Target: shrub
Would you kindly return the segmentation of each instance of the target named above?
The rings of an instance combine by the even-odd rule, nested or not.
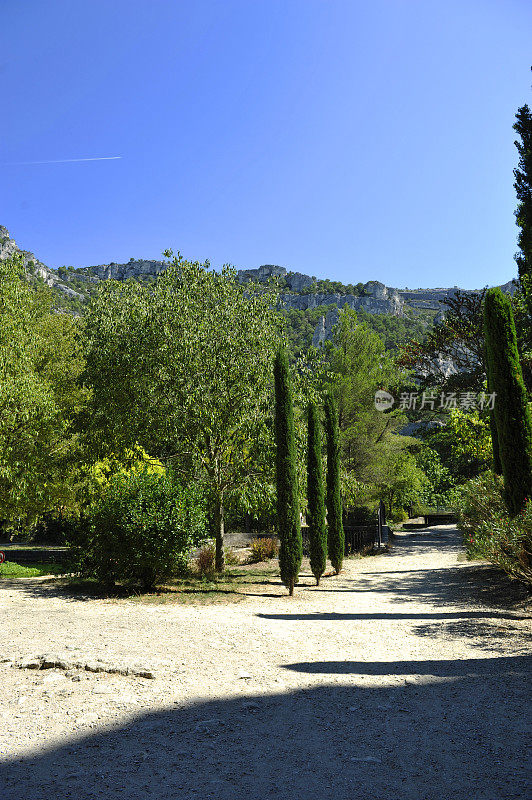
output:
[[[236,551],[232,548],[225,548],[225,564],[228,566],[236,566],[240,565],[240,559]]]
[[[215,566],[216,554],[215,546],[211,544],[202,548],[196,556],[196,566],[198,574],[202,577],[210,578],[214,577],[216,570]]]
[[[250,562],[254,563],[266,561],[269,559],[277,557],[279,550],[279,546],[277,540],[273,538],[266,538],[256,538],[252,540],[250,544],[251,551]]]
[[[489,473],[465,484],[462,490],[463,502],[459,517],[459,527],[463,530],[467,553],[470,558],[479,557],[484,558],[497,565],[509,575],[532,585],[532,503],[527,501],[522,511],[510,519],[504,499],[504,485],[502,477]]]
[[[403,508],[393,508],[389,521],[396,524],[402,523],[408,520],[409,516],[408,515]]]
[[[368,506],[363,505],[361,506],[354,506],[349,508],[345,516],[345,523],[347,526],[368,525],[375,524],[376,520],[376,511]]]
[[[189,551],[206,538],[206,522],[203,498],[195,486],[182,486],[169,475],[159,475],[143,471],[139,473],[118,474],[105,485],[99,498],[92,503],[71,541],[75,569],[83,576],[92,577],[111,587],[116,581],[142,586],[145,590],[185,568]]]

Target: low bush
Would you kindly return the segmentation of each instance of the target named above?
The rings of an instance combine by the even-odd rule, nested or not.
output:
[[[405,522],[410,518],[403,508],[393,508],[392,511],[391,516],[387,515],[387,521],[395,524],[399,524]]]
[[[215,557],[216,553],[214,545],[210,544],[202,548],[197,555],[195,561],[197,571],[200,577],[209,578],[214,577],[216,572],[215,565]]]
[[[256,563],[265,561],[277,557],[279,550],[279,546],[277,540],[273,538],[263,537],[265,538],[256,538],[251,541],[250,546],[251,552],[250,559],[251,563]]]
[[[368,506],[363,505],[359,506],[352,506],[347,512],[344,517],[344,526],[371,525],[376,523],[377,515],[376,511]]]
[[[70,541],[75,570],[82,576],[94,578],[109,587],[118,582],[137,585],[147,590],[166,578],[179,573],[185,568],[190,550],[206,539],[206,518],[203,498],[195,486],[183,486],[169,475],[160,475],[143,471],[139,473],[118,474],[106,484],[100,497],[92,503]]]
[[[236,551],[232,548],[227,548],[224,553],[226,566],[237,566],[241,564],[240,559]]]
[[[490,473],[486,474],[470,481],[462,487],[462,505],[459,515],[459,526],[463,533],[468,558],[483,558],[500,567],[510,576],[521,580],[532,586],[532,503],[527,501],[523,510],[513,518],[509,517],[503,497],[503,482],[501,478]]]

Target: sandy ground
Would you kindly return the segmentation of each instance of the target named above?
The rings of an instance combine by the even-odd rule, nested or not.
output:
[[[26,800],[120,798],[266,800],[270,798],[364,800],[507,800],[531,796],[527,787],[526,727],[530,660],[528,615],[490,568],[459,561],[460,539],[455,529],[445,525],[425,532],[400,535],[390,553],[346,562],[342,575],[324,579],[318,589],[304,573],[295,598],[289,599],[278,582],[237,604],[204,606],[150,605],[127,601],[72,599],[44,581],[0,582],[2,702],[0,708],[0,797],[4,800]],[[15,663],[48,653],[73,664],[98,662],[106,669],[143,669],[153,671],[154,679],[79,669],[19,669]]]

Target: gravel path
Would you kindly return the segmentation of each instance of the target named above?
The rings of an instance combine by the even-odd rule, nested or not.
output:
[[[289,599],[278,582],[237,604],[204,606],[149,605],[127,601],[71,599],[46,582],[35,580],[0,582],[2,703],[0,707],[0,797],[4,800],[94,800],[98,798],[232,800],[306,799],[355,800],[508,800],[526,797],[526,732],[530,625],[525,612],[508,602],[507,586],[490,568],[459,561],[460,539],[456,529],[442,525],[425,532],[400,535],[390,553],[347,562],[341,576],[325,578],[318,589],[304,573],[295,598]],[[18,669],[16,665],[45,654],[71,669]],[[154,679],[138,677],[130,672],[153,672]]]

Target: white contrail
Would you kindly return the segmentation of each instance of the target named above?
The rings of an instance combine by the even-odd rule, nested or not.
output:
[[[113,156],[111,157],[99,157],[77,158],[71,159],[49,160],[37,161],[4,163],[4,166],[21,165],[27,165],[48,164],[61,163],[84,162],[89,161],[112,160],[122,159],[122,156]]]

